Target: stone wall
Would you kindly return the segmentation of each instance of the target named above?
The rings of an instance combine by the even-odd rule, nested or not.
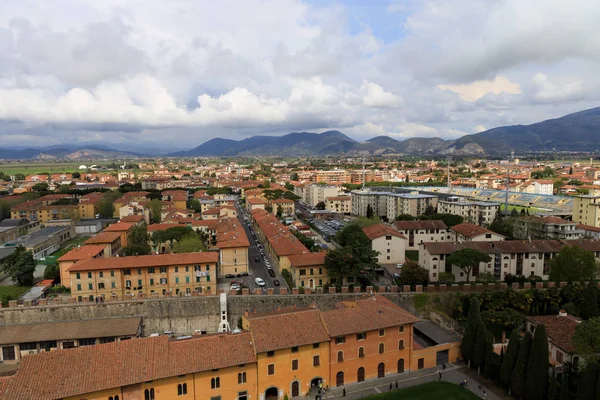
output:
[[[170,331],[180,334],[191,334],[195,330],[216,331],[219,323],[220,303],[218,296],[204,296],[200,297],[153,299],[123,302],[113,302],[101,304],[88,303],[52,305],[40,305],[29,307],[14,307],[0,309],[0,324],[19,324],[86,319],[111,318],[130,316],[143,316],[143,335]],[[274,311],[280,308],[295,306],[299,308],[314,306],[323,310],[331,310],[338,301],[354,299],[361,294],[337,293],[339,294],[281,295],[260,295],[228,296],[228,316],[232,329],[236,327],[238,319],[246,312],[265,312]],[[407,307],[410,303],[411,294],[401,293],[387,293],[383,295],[398,305]]]

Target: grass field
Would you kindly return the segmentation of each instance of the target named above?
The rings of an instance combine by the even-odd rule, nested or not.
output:
[[[467,389],[461,388],[458,385],[446,382],[431,382],[420,385],[364,398],[368,400],[420,400],[424,399],[431,400],[471,400],[480,399],[478,397]]]
[[[508,208],[509,210],[509,214],[513,209],[517,209],[515,210],[520,213],[522,209],[523,210],[529,210],[530,214],[538,212],[543,212],[548,210],[534,207],[526,207],[522,206],[512,205],[509,204]],[[503,204],[500,208],[501,212],[503,212],[505,208]]]
[[[6,297],[10,296],[13,299],[17,299],[26,292],[30,289],[30,287],[18,286],[0,286],[0,298]]]
[[[0,164],[0,171],[7,175],[12,175],[20,173],[27,175],[30,174],[34,174],[43,172],[54,173],[74,172],[78,171],[78,168],[83,162],[75,162],[73,163],[27,163],[5,164]]]

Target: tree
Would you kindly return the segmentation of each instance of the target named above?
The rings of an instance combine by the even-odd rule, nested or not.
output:
[[[415,216],[414,218],[411,214],[401,214],[397,216],[396,215],[395,221],[411,221],[415,220]]]
[[[598,290],[597,285],[595,285],[593,281],[590,281],[586,287],[583,293],[582,300],[579,307],[580,311],[580,316],[584,319],[588,319],[593,318],[599,316],[598,305]]]
[[[344,285],[348,278],[352,278],[356,277],[360,274],[352,260],[353,256],[352,251],[350,247],[345,246],[329,250],[325,258],[325,266],[327,269],[328,275],[339,285]]]
[[[519,335],[517,329],[513,329],[509,341],[504,358],[501,365],[500,376],[500,381],[501,385],[508,388],[510,386],[512,374],[517,358],[520,346],[520,340]]]
[[[207,251],[207,248],[205,244],[196,234],[192,233],[183,237],[174,245],[172,249],[173,253],[189,253],[196,252]]]
[[[200,204],[199,200],[195,199],[190,199],[186,201],[186,206],[188,209],[192,209],[195,213],[200,213],[202,210],[201,204]]]
[[[367,218],[372,219],[374,214],[373,209],[370,204],[367,205],[366,216]]]
[[[448,257],[446,262],[450,265],[455,266],[462,270],[466,275],[466,279],[469,283],[471,272],[482,263],[487,263],[491,261],[491,257],[477,249],[465,248],[455,252]]]
[[[422,215],[417,219],[424,220],[441,220],[449,227],[457,225],[464,222],[464,218],[461,216],[452,214],[444,213],[436,213],[428,215]]]
[[[120,254],[124,256],[149,255],[151,252],[151,248],[148,242],[149,238],[146,225],[143,225],[134,227],[129,233],[127,237],[127,246],[122,248]]]
[[[118,199],[121,193],[117,192],[110,191],[103,194],[102,199],[98,202],[97,209],[98,207],[98,212],[102,217],[107,218],[113,218],[115,211],[114,203],[116,199]]]
[[[44,271],[44,279],[59,280],[60,278],[60,270],[57,264],[53,262],[54,263],[49,263],[46,267]]]
[[[293,181],[298,181],[298,174],[296,173],[291,173],[290,176],[290,180]],[[292,190],[294,189],[289,189]]]
[[[558,400],[559,394],[559,389],[556,376],[555,370],[553,368],[552,373],[552,374],[549,379],[550,379],[548,390],[548,400]]]
[[[33,257],[32,252],[28,251],[22,246],[17,246],[14,252],[5,258],[4,259],[1,265],[3,271],[19,286],[32,286],[34,281],[34,273],[37,264]]]
[[[577,388],[577,400],[596,400],[597,397],[598,375],[600,371],[600,368],[597,361],[593,358],[587,362],[581,376],[581,380]]]
[[[569,400],[571,396],[570,395],[569,378],[570,380],[569,373],[569,369],[565,368],[564,373],[563,371],[561,382],[559,399],[562,400]]]
[[[468,361],[469,365],[473,356],[475,347],[477,330],[481,322],[480,305],[477,298],[473,297],[470,302],[464,335],[461,341],[461,352],[464,358]]]
[[[598,269],[595,258],[594,253],[575,246],[567,245],[562,248],[557,256],[551,260],[550,280],[556,282],[565,281],[569,283],[578,282],[587,282],[594,279]]]
[[[478,370],[479,373],[483,364],[484,366],[486,351],[487,332],[485,324],[482,320],[479,325],[476,331],[475,343],[472,356],[472,360],[473,364]]]
[[[573,167],[570,167],[569,171],[569,175],[573,175]]]
[[[31,187],[31,191],[39,193],[44,193],[48,191],[49,184],[48,186],[48,184],[44,182],[41,182],[36,184]]]
[[[524,397],[529,400],[542,400],[546,398],[546,392],[548,381],[548,356],[549,352],[548,347],[548,341],[545,326],[542,323],[535,328],[535,332],[532,341],[528,362],[524,392]]]
[[[415,263],[406,263],[401,269],[399,278],[400,282],[404,285],[427,285],[429,282],[429,272],[424,268]]]
[[[587,355],[596,354],[600,352],[600,317],[596,317],[583,322],[577,325],[573,338],[573,344],[578,354]]]
[[[24,181],[26,179],[25,175],[21,173],[17,173],[16,175],[15,173],[15,180],[18,181]]]
[[[282,218],[283,210],[281,205],[279,205],[277,207],[276,216],[279,220],[280,219]]]
[[[493,344],[493,337],[492,333],[488,332],[487,335],[487,339],[485,345],[484,376],[489,380],[497,380],[499,376],[493,376],[497,374],[497,366],[494,365],[495,356]]]
[[[527,369],[532,339],[531,333],[527,332],[522,340],[518,355],[512,375],[511,380],[511,387],[512,393],[515,397],[520,398],[522,397],[524,393]],[[544,357],[547,359],[547,355]]]
[[[75,179],[79,179],[81,178],[81,174],[78,172],[73,172],[72,174],[72,178]]]
[[[158,199],[154,199],[150,201],[149,205],[152,221],[156,223],[161,223],[162,201]]]

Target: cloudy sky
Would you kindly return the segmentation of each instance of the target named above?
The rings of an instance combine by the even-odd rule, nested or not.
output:
[[[100,142],[123,148],[151,146],[169,150],[194,147],[213,137],[244,138],[252,135],[337,129],[360,141],[381,134],[401,139],[415,136],[453,138],[502,125],[533,122],[600,105],[600,8],[595,0],[350,0],[344,1],[312,0],[0,0],[0,146]]]

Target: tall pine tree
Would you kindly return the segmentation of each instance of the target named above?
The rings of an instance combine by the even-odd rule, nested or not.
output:
[[[590,281],[583,292],[582,299],[580,306],[580,314],[583,319],[588,319],[596,317],[599,315],[598,304],[598,289],[594,282]]]
[[[520,346],[520,338],[517,329],[513,329],[512,333],[511,333],[508,346],[501,365],[500,376],[500,382],[503,387],[510,388],[512,373],[517,359]]]
[[[531,333],[527,332],[522,340],[512,375],[511,384],[512,395],[518,398],[522,397],[524,393],[527,369],[532,339]]]
[[[472,360],[474,367],[476,367],[479,373],[484,364],[486,352],[487,332],[484,322],[480,322],[476,332],[476,337]]]
[[[494,362],[493,335],[488,331],[485,347],[484,375],[488,380],[497,380],[497,376],[492,375],[497,374]]]
[[[461,343],[461,352],[464,359],[470,364],[475,346],[476,336],[478,327],[481,322],[480,307],[479,301],[475,298],[472,298],[470,304],[465,330]]]
[[[559,390],[554,369],[553,368],[552,374],[549,379],[550,379],[548,390],[548,400],[558,400],[559,396]]]
[[[528,361],[524,397],[528,400],[541,400],[546,399],[546,392],[548,380],[549,356],[548,341],[545,326],[542,324],[536,327],[531,346],[530,355]]]
[[[597,381],[600,368],[596,360],[589,360],[586,364],[581,376],[581,380],[577,388],[577,400],[596,400],[597,396],[597,387],[598,383]]]

